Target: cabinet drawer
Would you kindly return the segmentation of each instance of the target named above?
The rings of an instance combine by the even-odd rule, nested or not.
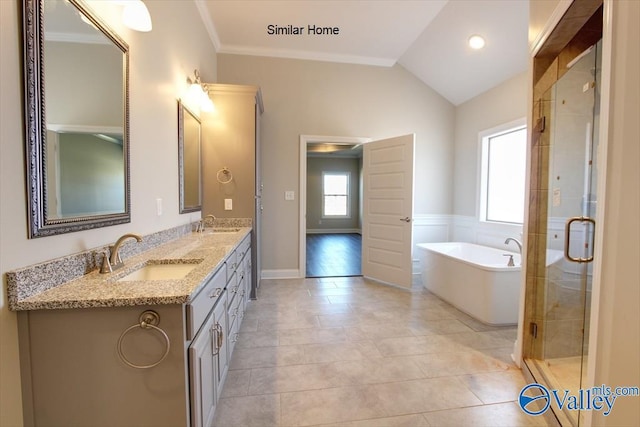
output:
[[[238,266],[237,251],[235,250],[230,254],[225,261],[226,275],[226,279],[228,283],[229,279],[230,281]]]
[[[239,292],[240,284],[236,287],[236,294],[231,301],[231,293],[228,294],[230,299],[229,304],[228,315],[229,323],[230,327],[234,325],[243,314],[244,306],[244,302],[243,295]]]
[[[226,279],[225,270],[221,268],[214,275],[195,298],[187,306],[187,339],[190,340],[195,336],[209,313],[224,290],[226,283]]]
[[[244,306],[244,301],[242,297],[238,296],[236,299],[237,303],[233,309],[232,315],[229,319],[228,334],[228,344],[227,349],[231,358],[232,354],[239,337],[239,332],[243,318],[244,314],[243,310]]]
[[[249,250],[250,250],[251,240],[251,234],[249,234],[238,246],[236,250],[237,258],[238,263],[240,263],[246,255]]]
[[[226,285],[227,292],[229,305],[231,306],[235,297],[238,292],[238,273],[234,273],[231,277],[231,278]]]
[[[245,258],[245,276],[243,292],[245,297],[245,309],[248,302],[251,294],[252,280],[252,270],[251,265],[252,267],[251,254],[251,250],[250,248]]]

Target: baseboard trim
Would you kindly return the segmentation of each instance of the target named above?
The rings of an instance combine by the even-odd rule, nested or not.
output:
[[[261,275],[261,279],[287,279],[300,278],[305,277],[300,274],[300,270],[296,269],[282,269],[280,270],[262,270]]]
[[[309,234],[361,234],[361,230],[357,229],[353,228],[355,229],[307,229],[305,233]]]

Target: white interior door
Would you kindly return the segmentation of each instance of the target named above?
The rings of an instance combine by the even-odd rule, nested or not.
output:
[[[413,181],[414,147],[415,134],[412,134],[363,144],[363,174],[364,188],[362,244],[362,270],[363,276],[379,281],[407,288],[412,287],[412,258],[411,253],[412,241]]]

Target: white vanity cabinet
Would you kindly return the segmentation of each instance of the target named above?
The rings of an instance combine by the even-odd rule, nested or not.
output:
[[[138,306],[49,309],[19,311],[19,329],[25,425],[42,426],[81,425],[101,426],[206,427],[211,426],[226,374],[246,303],[246,265],[244,261],[250,251],[251,238],[249,234],[223,258],[187,304],[157,302]],[[160,318],[156,328],[142,327],[140,318],[151,310]],[[153,283],[141,283],[142,287]]]
[[[251,257],[250,251],[251,245],[250,237],[248,235],[238,246],[234,253],[232,260],[227,267],[227,275],[230,276],[230,281],[227,286],[228,292],[228,312],[227,347],[230,357],[235,347],[239,334],[240,325],[244,316],[244,313],[249,296],[251,276],[251,270],[247,270],[247,259]]]
[[[190,382],[191,414],[191,427],[209,427],[212,423],[227,364],[227,349],[225,337],[227,328],[226,314],[227,300],[227,291],[224,291],[211,314],[194,339],[188,349]]]

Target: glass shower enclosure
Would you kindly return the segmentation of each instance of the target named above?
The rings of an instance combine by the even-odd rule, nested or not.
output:
[[[537,291],[531,295],[536,300],[526,302],[536,313],[530,324],[533,336],[526,360],[528,365],[533,365],[541,378],[550,389],[569,390],[574,395],[583,387],[586,373],[591,299],[594,231],[596,224],[596,208],[597,168],[601,42],[598,42],[568,63],[561,77],[544,93],[539,106],[542,112],[545,137],[541,139],[544,151],[537,169],[542,169],[545,189],[546,200],[538,200],[538,215],[546,216],[541,223],[537,251],[541,262],[537,266],[536,281]],[[572,425],[580,425],[582,417],[577,411],[566,411],[564,415]]]

